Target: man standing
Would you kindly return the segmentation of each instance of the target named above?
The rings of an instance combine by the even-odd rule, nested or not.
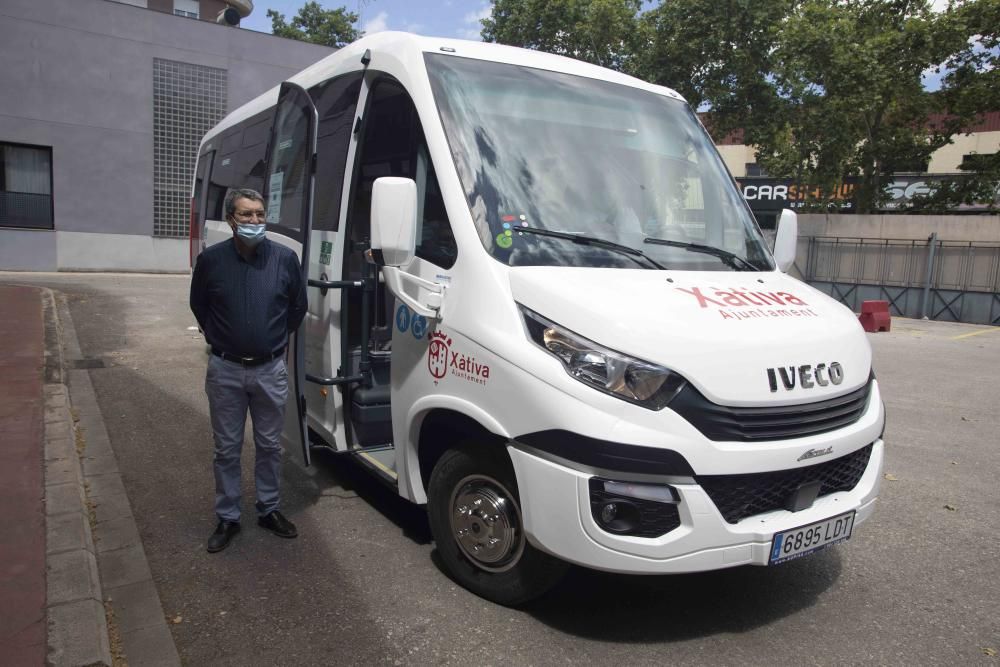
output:
[[[233,238],[207,248],[197,260],[192,279],[189,304],[211,348],[205,384],[214,436],[215,511],[219,522],[206,547],[210,553],[224,550],[240,529],[241,466],[240,461],[247,410],[251,415],[255,447],[255,482],[258,525],[283,538],[296,538],[296,528],[278,509],[282,452],[280,440],[288,391],[287,371],[284,359],[289,332],[298,329],[307,309],[306,293],[298,259],[292,251],[265,238],[265,202],[255,190],[239,189],[228,192],[224,204],[226,219],[233,231]]]

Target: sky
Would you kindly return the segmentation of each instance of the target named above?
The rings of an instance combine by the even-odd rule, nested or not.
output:
[[[345,8],[361,16],[360,25],[362,30],[369,34],[386,30],[400,30],[430,36],[480,40],[480,20],[490,14],[490,3],[485,0],[320,0],[320,4],[327,9]],[[306,0],[254,0],[254,9],[250,16],[241,21],[241,27],[270,33],[271,23],[267,16],[267,9],[273,9],[285,15],[285,20],[290,22]]]

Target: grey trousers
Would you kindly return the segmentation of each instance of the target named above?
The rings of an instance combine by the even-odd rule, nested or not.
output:
[[[256,367],[246,367],[210,354],[205,386],[208,398],[214,439],[215,512],[220,520],[239,522],[241,493],[241,455],[247,411],[251,415],[255,448],[255,476],[256,508],[258,516],[263,516],[279,508],[279,486],[282,458],[281,438],[288,387],[287,371],[282,357]]]

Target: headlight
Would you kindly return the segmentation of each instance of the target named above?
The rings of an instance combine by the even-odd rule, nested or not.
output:
[[[570,376],[598,390],[649,409],[659,410],[665,407],[683,387],[685,382],[681,376],[666,368],[624,355],[599,345],[556,324],[519,304],[529,337],[538,345],[560,360]]]

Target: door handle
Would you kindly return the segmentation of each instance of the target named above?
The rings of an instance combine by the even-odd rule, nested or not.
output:
[[[444,286],[408,273],[397,267],[382,267],[382,271],[386,285],[391,292],[414,312],[427,318],[440,319],[443,300]],[[428,293],[423,301],[412,296],[405,290],[408,285],[414,286],[418,289],[425,289]]]

